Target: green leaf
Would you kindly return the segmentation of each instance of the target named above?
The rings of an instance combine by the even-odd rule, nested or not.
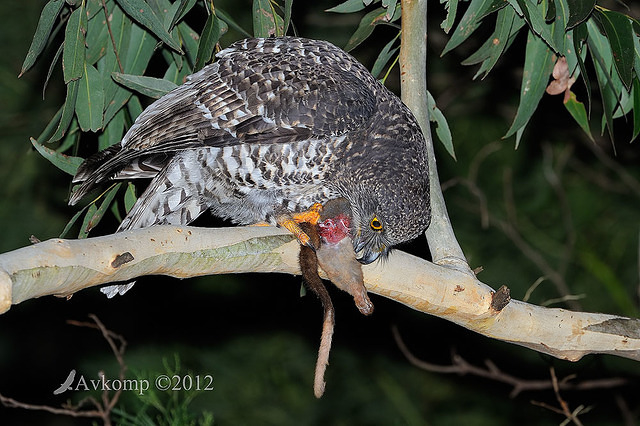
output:
[[[125,73],[135,75],[142,75],[148,64],[153,54],[156,41],[147,31],[143,30],[140,26],[133,24],[130,31],[130,38],[128,42],[128,47],[124,61]],[[129,100],[132,92],[114,83],[117,88],[112,99],[109,103],[106,109],[104,123],[108,123],[113,117]],[[108,79],[111,80],[111,72]]]
[[[362,10],[366,7],[363,0],[348,0],[330,9],[326,9],[325,12],[344,13],[350,13],[357,12]]]
[[[548,13],[553,9],[554,16],[551,25],[551,33],[554,43],[558,50],[557,52],[560,56],[564,56],[567,60],[570,72],[574,70],[577,65],[576,54],[573,48],[573,43],[570,37],[567,33],[566,25],[568,18],[569,11],[567,1],[565,0],[555,0],[553,8],[549,7]]]
[[[198,71],[201,69],[211,61],[215,46],[218,42],[220,38],[228,29],[227,25],[214,14],[212,12],[208,17],[203,30],[200,36],[196,58],[196,62],[194,66],[194,71]]]
[[[478,51],[461,63],[464,65],[472,64],[482,61],[482,65],[474,77],[474,79],[484,72],[483,78],[485,78],[497,62],[504,52],[512,43],[517,33],[524,25],[523,20],[516,20],[516,12],[511,8],[504,8],[498,11],[495,31],[481,47]]]
[[[33,39],[21,68],[21,72],[17,77],[21,77],[27,70],[31,68],[45,47],[54,24],[64,4],[64,0],[50,0],[43,8],[36,29]]]
[[[507,2],[502,0],[475,0],[470,3],[466,11],[451,37],[445,46],[440,56],[442,56],[458,46],[468,38],[479,26],[482,19],[488,15],[499,10],[507,5]]]
[[[90,231],[93,227],[91,223],[92,220],[97,211],[97,206],[93,203],[89,205],[89,206],[83,220],[80,231],[78,235],[78,239],[82,239],[87,238]]]
[[[615,66],[622,81],[627,89],[631,87],[633,75],[633,71],[635,59],[634,52],[634,39],[632,25],[628,17],[620,13],[602,9],[598,9],[598,15],[604,29],[612,51]]]
[[[86,58],[86,62],[91,65],[95,64],[100,58],[106,54],[108,48],[112,48],[106,21],[102,14],[95,17],[89,21],[86,36],[86,43],[87,47]]]
[[[183,43],[183,49],[185,52],[184,60],[185,58],[188,68],[195,64],[199,42],[199,34],[194,30],[188,26],[184,21],[178,24],[177,30],[180,37]],[[218,9],[216,9],[216,15],[220,18]],[[185,65],[180,68],[184,69]]]
[[[59,234],[59,238],[65,238],[70,230],[71,228],[79,218],[83,213],[84,213],[85,209],[85,207],[77,212],[67,224],[60,235]]]
[[[570,96],[568,100],[564,104],[565,107],[570,114],[592,141],[593,141],[593,137],[590,130],[589,121],[586,109],[583,103],[578,101],[575,94],[572,92],[570,92]]]
[[[588,31],[586,23],[582,23],[571,30],[570,35],[573,39],[574,50],[576,54],[577,63],[578,63],[582,77],[582,81],[584,82],[587,93],[587,103],[591,106],[591,84],[584,61],[588,52],[586,48],[587,44]]]
[[[571,29],[583,22],[588,18],[592,11],[595,6],[595,0],[567,0],[569,7],[569,17],[567,23],[567,29]]]
[[[134,205],[137,200],[136,191],[135,185],[133,183],[129,182],[128,183],[127,188],[124,197],[125,212],[128,214]]]
[[[534,33],[541,37],[555,52],[562,52],[562,46],[557,46],[551,32],[551,26],[545,20],[544,2],[538,4],[536,1],[528,0],[508,0],[508,1],[518,14],[524,17],[527,22]]]
[[[112,8],[109,12],[111,17],[110,26],[112,42],[110,40],[105,56],[97,62],[97,67],[103,77],[103,82],[105,94],[105,100],[107,107],[111,104],[118,91],[123,89],[111,79],[111,73],[117,71],[124,72],[124,68],[128,51],[133,23],[115,3],[112,3]],[[105,123],[109,121],[105,119]]]
[[[253,29],[255,37],[262,37],[279,36],[283,34],[284,28],[284,23],[282,18],[276,12],[270,0],[253,0],[252,17],[253,15]]]
[[[68,156],[47,147],[37,142],[34,138],[29,138],[32,144],[40,154],[58,168],[67,173],[73,176],[79,166],[84,160],[79,157]]]
[[[439,139],[447,151],[453,159],[456,159],[455,151],[453,144],[452,137],[448,123],[442,112],[437,107],[434,99],[430,92],[427,92],[428,96],[428,104],[430,121],[436,123],[436,133]]]
[[[170,33],[181,19],[182,20],[187,13],[193,8],[197,1],[198,0],[180,0],[180,3],[176,10],[174,15],[171,21],[168,30]]]
[[[545,92],[546,87],[553,70],[554,62],[554,56],[550,48],[538,37],[531,31],[529,31],[526,48],[524,68],[519,105],[514,121],[507,133],[503,138],[507,138],[515,134],[519,131],[521,134],[537,107],[540,100]],[[516,139],[516,149],[519,143],[519,138]]]
[[[361,20],[358,27],[344,48],[347,52],[352,50],[360,44],[370,36],[377,25],[385,23],[392,22],[398,18],[400,13],[400,6],[398,5],[391,19],[387,19],[387,10],[383,8],[378,8],[366,14]]]
[[[395,56],[399,49],[399,46],[393,48],[393,46],[400,34],[399,34],[386,44],[379,54],[372,68],[371,73],[376,79],[387,64],[391,58]]]
[[[72,120],[68,131],[64,138],[60,142],[55,151],[60,153],[64,153],[76,145],[80,139],[81,131],[78,124],[77,120]]]
[[[62,54],[62,52],[64,48],[64,44],[61,44],[57,50],[51,63],[48,70],[43,87],[42,92],[43,100],[45,97],[47,87],[56,65]]]
[[[85,4],[85,8],[88,19],[91,20],[94,16],[100,12],[103,12],[103,0],[86,0]],[[109,4],[111,0],[105,0],[104,4]]]
[[[84,11],[84,7],[81,6],[72,13],[67,23],[65,31],[65,37],[63,55],[63,66],[64,82],[68,84],[71,80],[76,80],[82,77],[84,71],[85,57],[85,39],[84,34],[87,25],[86,16]]]
[[[98,150],[100,151],[105,149],[108,147],[120,142],[124,134],[125,124],[125,115],[126,111],[122,108],[113,118],[105,128],[103,132],[99,135],[98,140]]]
[[[603,122],[608,129],[612,141],[614,140],[613,127],[613,114],[618,104],[618,100],[622,89],[622,83],[617,74],[612,73],[613,61],[613,56],[607,38],[601,34],[593,19],[589,20],[587,24],[589,34],[588,41],[589,48],[594,61],[594,66],[603,104]],[[604,124],[602,129],[604,132]]]
[[[104,99],[104,93],[101,74],[93,66],[85,64],[85,71],[83,77],[79,82],[78,95],[76,105],[76,115],[82,131],[91,131],[96,132],[102,128],[103,121]]]
[[[390,21],[394,15],[397,5],[397,0],[382,0],[382,6],[387,10],[386,15],[386,19]]]
[[[175,63],[176,62],[172,62],[167,69],[162,79],[170,81],[177,85],[180,85],[184,83],[186,76],[192,74],[192,71],[185,63],[182,69],[178,69]]]
[[[544,18],[547,23],[553,23],[556,18],[556,5],[555,0],[547,0],[548,2],[548,6],[546,12],[546,14]]]
[[[134,20],[144,27],[148,29],[156,36],[174,50],[179,53],[183,53],[178,41],[174,40],[164,27],[162,19],[157,16],[149,5],[143,0],[116,0],[120,7]]]
[[[177,85],[170,81],[163,79],[151,77],[125,74],[115,72],[111,74],[115,81],[134,91],[138,92],[142,94],[156,99],[159,98],[177,87]]]
[[[291,19],[293,0],[285,0],[284,17],[284,30],[283,35],[286,35],[288,31],[289,27],[291,23]]]
[[[445,19],[441,22],[441,27],[444,31],[444,32],[448,34],[454,24],[457,12],[458,0],[440,0],[440,4],[445,4],[445,10],[447,11],[447,15]]]
[[[74,80],[67,83],[65,104],[63,106],[61,118],[55,133],[48,142],[52,142],[60,140],[65,134],[73,117],[76,103],[79,84],[79,80]]]
[[[225,12],[219,8],[216,8],[216,15],[233,29],[239,32],[245,37],[251,37],[252,35],[237,23]]]
[[[638,76],[636,76],[633,81],[633,113],[634,123],[633,130],[632,141],[636,139],[640,133],[640,80]]]
[[[127,108],[129,112],[129,115],[134,119],[138,117],[143,111],[143,108],[138,97],[139,96],[133,95],[130,100],[127,104]]]

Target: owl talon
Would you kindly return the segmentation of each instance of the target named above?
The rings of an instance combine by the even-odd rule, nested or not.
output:
[[[314,203],[307,211],[302,212],[293,214],[293,220],[298,223],[305,222],[313,224],[317,224],[320,219],[320,213],[323,208],[322,204],[318,203]]]
[[[294,218],[288,217],[277,221],[279,225],[285,228],[293,234],[301,245],[307,246],[315,251],[317,249],[312,242],[310,237],[302,230],[300,226]]]

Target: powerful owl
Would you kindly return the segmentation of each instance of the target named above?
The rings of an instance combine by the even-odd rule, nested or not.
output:
[[[219,52],[216,62],[187,78],[186,82],[153,103],[138,117],[121,142],[87,159],[80,167],[72,182],[80,183],[69,200],[74,205],[97,183],[114,179],[151,178],[151,182],[121,224],[119,231],[159,224],[186,225],[207,210],[238,225],[264,222],[287,227],[305,244],[304,234],[292,219],[298,213],[336,198],[348,199],[352,218],[349,232],[360,261],[367,264],[387,254],[393,246],[417,237],[430,223],[429,183],[425,141],[415,118],[401,100],[381,84],[353,57],[328,42],[291,37],[242,40]]]

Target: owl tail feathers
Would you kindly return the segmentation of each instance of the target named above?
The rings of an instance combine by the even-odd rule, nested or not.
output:
[[[135,280],[126,284],[120,284],[107,286],[100,288],[100,292],[104,294],[110,299],[117,295],[124,295],[127,291],[131,289],[135,283]]]
[[[113,173],[112,167],[107,167],[114,165],[112,160],[120,152],[122,148],[120,144],[116,144],[91,156],[81,163],[72,181],[74,183],[81,183],[81,185],[75,188],[70,197],[69,205],[74,205],[88,193],[92,189],[94,185],[106,179],[110,178]]]

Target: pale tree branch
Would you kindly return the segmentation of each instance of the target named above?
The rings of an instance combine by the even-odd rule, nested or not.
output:
[[[400,69],[402,100],[412,111],[420,125],[426,140],[430,182],[431,213],[432,217],[430,225],[426,232],[427,239],[433,262],[439,265],[447,265],[473,276],[473,274],[453,231],[440,185],[429,122],[429,114],[427,103],[426,70],[427,0],[402,0],[402,29],[400,59]]]
[[[117,281],[127,281],[143,275],[166,275],[183,278],[215,274],[257,272],[299,274],[299,245],[287,231],[270,227],[243,227],[214,229],[189,227],[155,226],[148,228],[81,240],[53,239],[0,255],[0,311],[7,311],[10,306],[32,298],[48,295],[68,296],[84,288]],[[513,300],[500,310],[493,302],[495,292],[473,276],[455,269],[438,265],[400,251],[394,251],[386,262],[378,262],[363,268],[365,284],[368,291],[397,301],[419,311],[443,318],[486,336],[520,345],[564,359],[575,361],[589,353],[604,353],[640,360],[640,320],[611,315],[579,312],[541,307]]]

